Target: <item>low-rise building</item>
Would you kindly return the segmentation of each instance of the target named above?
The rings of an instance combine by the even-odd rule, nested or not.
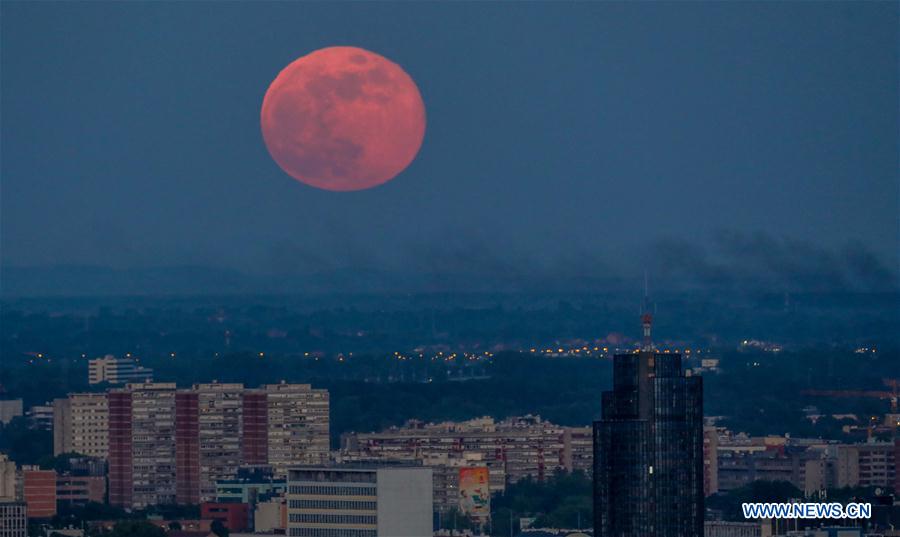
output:
[[[432,469],[419,466],[385,466],[379,467],[321,466],[290,469],[288,477],[287,512],[288,516],[287,535],[293,537],[317,537],[323,535],[339,535],[347,537],[419,537],[432,534]]]
[[[200,504],[201,514],[201,519],[208,520],[219,521],[224,527],[230,531],[242,531],[249,528],[249,516],[250,514],[249,505],[245,503],[224,503],[209,502]]]
[[[434,507],[437,512],[446,512],[452,509],[460,509],[460,492],[459,488],[460,472],[461,468],[484,467],[488,470],[489,480],[489,489],[492,494],[503,493],[506,488],[506,482],[503,461],[495,459],[484,461],[481,453],[429,453],[417,458],[409,457],[404,459],[393,457],[389,459],[362,456],[346,453],[336,454],[334,462],[339,464],[372,465],[378,465],[386,462],[416,466],[420,465],[431,468],[433,472],[433,495]]]
[[[743,522],[713,521],[706,521],[704,524],[704,537],[761,537],[762,533],[762,528],[759,523]]]
[[[238,469],[235,479],[216,481],[216,502],[223,503],[245,503],[251,505],[284,495],[287,488],[286,479],[274,477],[270,467],[247,467]]]
[[[893,488],[896,478],[895,444],[888,442],[873,443],[869,443],[838,446],[837,453],[835,486],[840,487],[870,487]]]
[[[0,537],[27,537],[28,533],[27,512],[27,505],[23,502],[0,501]]]
[[[101,476],[91,476],[59,475],[56,481],[56,500],[59,504],[82,505],[92,502],[99,503],[104,503],[106,495],[106,478]]]
[[[56,482],[57,476],[55,470],[43,470],[33,466],[24,466],[22,470],[23,488],[23,499],[27,506],[29,519],[42,519],[51,518],[57,514],[56,495]]]
[[[253,523],[253,528],[256,533],[275,533],[279,532],[284,533],[287,528],[287,501],[282,497],[259,502],[254,510]]]

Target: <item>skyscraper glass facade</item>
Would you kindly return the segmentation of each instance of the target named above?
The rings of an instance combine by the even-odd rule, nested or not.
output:
[[[602,394],[602,419],[594,423],[594,489],[595,534],[599,537],[701,537],[703,533],[703,477],[702,378],[683,374],[680,355],[646,349],[639,352],[615,355],[613,389]]]

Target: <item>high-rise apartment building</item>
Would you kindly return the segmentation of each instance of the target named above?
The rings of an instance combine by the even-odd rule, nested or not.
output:
[[[198,504],[200,500],[200,471],[199,398],[197,393],[188,391],[180,391],[175,396],[175,424],[176,490],[176,502],[180,504]]]
[[[17,470],[15,462],[10,460],[5,454],[0,453],[0,501],[12,501],[16,499],[16,484]]]
[[[701,537],[704,532],[702,382],[700,377],[685,376],[679,354],[656,352],[650,340],[651,316],[643,315],[644,340],[638,352],[615,355],[613,367],[613,389],[602,394],[602,418],[594,424],[595,469],[594,474],[594,497],[595,537],[626,537],[644,535],[659,537]]]
[[[136,360],[128,358],[117,358],[111,354],[89,361],[89,384],[97,384],[105,382],[111,384],[119,384],[147,382],[152,382],[153,376],[153,370],[139,365]]]
[[[248,391],[240,384],[214,384],[198,384],[187,390],[177,390],[174,383],[151,383],[131,384],[107,393],[109,473],[109,500],[111,504],[131,508],[170,503],[193,504],[215,500],[216,482],[234,480],[241,465],[270,465],[283,477],[290,465],[326,462],[329,454],[329,421],[328,392],[305,385],[283,383]]]
[[[327,467],[306,467],[291,469],[288,475],[287,513],[287,535],[294,537],[340,536],[345,537],[420,537],[432,534],[432,469],[423,467],[397,466],[373,467],[331,466]]]
[[[243,463],[247,465],[265,465],[268,460],[268,398],[266,392],[261,390],[246,390],[242,396],[242,421],[241,425],[243,434],[242,451]]]
[[[894,491],[895,495],[900,496],[900,469],[897,467],[900,466],[900,438],[895,438],[894,441]]]
[[[125,507],[131,507],[134,495],[133,470],[132,407],[132,393],[127,390],[116,390],[108,393],[108,479],[109,503],[114,506]]]
[[[703,482],[704,496],[709,496],[719,492],[718,471],[718,434],[715,427],[704,427],[703,436]]]
[[[285,476],[289,466],[300,464],[322,464],[327,462],[329,453],[329,395],[326,389],[313,389],[309,384],[288,384],[283,382],[279,384],[266,385],[262,388],[267,397],[267,422],[268,426],[267,439],[268,464],[274,468],[276,475]]]
[[[174,503],[176,498],[175,383],[143,383],[128,385],[124,390],[113,390],[109,392],[109,493],[111,504],[126,507],[143,507],[151,505]]]
[[[104,459],[108,458],[109,410],[106,393],[74,393],[65,398],[55,399],[53,403],[53,429],[54,455],[73,453]]]
[[[506,482],[512,483],[527,477],[541,480],[558,470],[582,470],[589,473],[592,469],[592,440],[590,427],[563,427],[546,421],[537,416],[524,416],[497,421],[489,417],[460,422],[429,424],[413,421],[400,428],[392,428],[378,433],[350,433],[342,436],[342,457],[348,460],[420,460],[426,464],[442,458],[479,460],[490,467],[492,476],[503,476]]]
[[[195,385],[193,391],[198,396],[199,429],[201,501],[214,501],[216,493],[216,481],[234,479],[237,474],[238,467],[242,464],[242,396],[244,388],[242,384],[223,384],[213,383]]]
[[[234,479],[242,462],[242,399],[244,388],[242,384],[228,384],[210,383],[194,385],[192,390],[180,392],[176,395],[176,435],[178,470],[178,503],[191,504],[213,501],[216,495],[216,481]]]

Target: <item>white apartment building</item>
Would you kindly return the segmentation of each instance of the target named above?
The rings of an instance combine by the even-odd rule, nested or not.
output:
[[[329,395],[326,389],[313,389],[309,384],[289,384],[283,383],[266,385],[262,389],[267,393],[268,433],[268,464],[272,465],[277,476],[285,477],[289,466],[301,464],[324,464],[329,458]]]
[[[107,355],[101,358],[93,359],[89,361],[89,384],[97,384],[105,382],[112,384],[124,384],[134,382],[151,382],[153,379],[153,369],[142,367],[135,360],[128,358],[117,358],[112,355]]]
[[[66,398],[55,399],[53,403],[53,425],[54,455],[65,453],[74,453],[104,459],[108,457],[109,414],[108,401],[105,393],[75,393]]]

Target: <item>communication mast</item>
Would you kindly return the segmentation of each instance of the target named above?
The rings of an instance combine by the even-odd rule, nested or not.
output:
[[[642,316],[641,314],[642,330],[642,338],[641,351],[649,352],[653,350],[651,334],[652,322],[653,318],[649,307],[649,288],[647,271],[645,271],[644,278],[644,296],[641,308]]]

